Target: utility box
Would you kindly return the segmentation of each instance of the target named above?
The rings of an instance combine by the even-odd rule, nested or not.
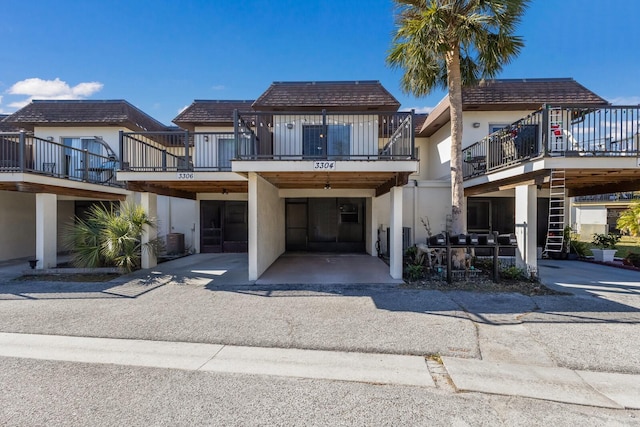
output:
[[[402,227],[402,246],[403,254],[411,245],[411,228],[409,227]],[[390,252],[390,228],[387,228],[387,250],[386,255],[389,256]]]
[[[168,255],[177,255],[185,253],[185,239],[183,233],[170,233],[166,235],[166,251]]]

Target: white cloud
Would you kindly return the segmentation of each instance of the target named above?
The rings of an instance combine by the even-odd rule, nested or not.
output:
[[[26,105],[34,99],[83,99],[99,91],[103,88],[103,84],[99,82],[83,82],[72,87],[64,81],[57,78],[53,80],[45,80],[38,78],[28,78],[17,82],[10,87],[6,92],[11,95],[25,95],[29,98],[19,101],[12,102],[9,106],[15,108],[20,108]]]
[[[408,111],[415,110],[416,115],[417,114],[428,114],[432,112],[435,107],[425,106],[421,107],[413,107],[403,108],[402,111]]]
[[[179,114],[181,113],[188,108],[188,105],[187,105],[183,106],[183,107],[179,109],[177,113]]]
[[[620,97],[616,97],[608,100],[614,105],[639,105],[640,103],[640,96],[624,96]]]
[[[212,85],[212,90],[217,91],[225,90],[227,88],[223,85],[214,85],[213,87]]]

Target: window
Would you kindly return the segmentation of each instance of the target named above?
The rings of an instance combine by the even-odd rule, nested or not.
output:
[[[508,124],[489,124],[489,134],[491,134],[510,125],[510,124],[506,123]]]
[[[307,157],[330,158],[347,158],[350,154],[350,147],[351,125],[305,125],[303,128],[303,156]],[[326,127],[326,136],[324,131]]]
[[[61,139],[64,146],[63,171],[68,177],[83,179],[85,172],[89,172],[89,179],[94,181],[97,177],[98,170],[105,159],[102,156],[102,146],[92,137],[82,138],[84,137],[75,137],[73,138],[65,137]],[[84,150],[88,150],[88,158],[89,164],[85,165],[85,159]]]
[[[233,159],[235,154],[234,145],[235,139],[224,139],[220,138],[218,141],[218,167],[221,168],[231,169],[231,159]]]

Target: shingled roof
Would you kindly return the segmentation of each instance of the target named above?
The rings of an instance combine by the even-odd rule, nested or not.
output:
[[[463,88],[462,92],[463,104],[463,111],[497,111],[520,110],[536,110],[544,104],[582,104],[605,105],[609,104],[606,100],[583,86],[571,78],[555,78],[551,79],[506,79],[482,81],[476,86]],[[430,136],[449,120],[450,108],[449,98],[447,95],[434,109],[429,115],[422,128],[419,136]]]
[[[105,126],[120,125],[132,130],[147,131],[166,131],[166,126],[124,100],[34,100],[29,104],[6,118],[5,122],[17,125],[32,130],[34,126],[40,125],[69,126]]]
[[[173,122],[184,128],[193,128],[194,125],[203,125],[207,124],[218,125],[229,125],[233,123],[233,118],[234,110],[245,111],[251,111],[254,100],[196,100],[178,115]]]
[[[9,117],[9,114],[0,114],[0,132],[16,132],[20,130],[20,127],[14,124],[9,123],[4,120],[8,117]]]
[[[253,103],[253,108],[259,111],[288,110],[295,111],[318,110],[322,109],[355,111],[380,110],[395,111],[400,107],[400,103],[377,81],[325,81],[323,82],[275,82]]]

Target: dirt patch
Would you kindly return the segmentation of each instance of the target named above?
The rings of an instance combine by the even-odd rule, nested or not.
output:
[[[484,277],[478,277],[468,280],[454,281],[450,284],[444,280],[437,278],[428,278],[406,283],[400,286],[403,288],[410,289],[418,289],[446,291],[465,291],[495,293],[519,293],[530,296],[553,295],[571,295],[570,293],[558,291],[547,287],[539,282],[507,279],[502,279],[498,284],[489,279]]]
[[[65,274],[53,274],[31,275],[26,275],[13,279],[13,281],[26,282],[42,281],[47,282],[106,282],[121,276],[119,274],[109,273],[91,274],[73,273],[75,274],[67,273]]]

